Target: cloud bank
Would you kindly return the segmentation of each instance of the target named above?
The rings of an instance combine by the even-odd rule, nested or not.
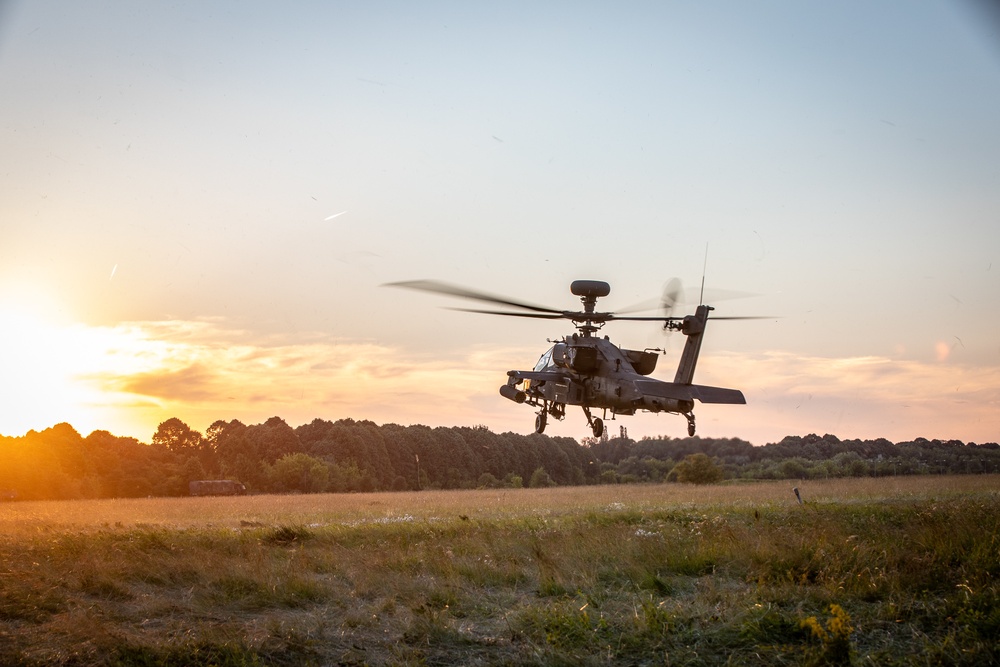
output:
[[[453,425],[484,424],[495,430],[530,431],[532,418],[527,409],[507,403],[496,394],[508,369],[526,364],[539,350],[471,346],[443,358],[369,341],[349,340],[321,334],[261,338],[230,327],[222,320],[133,323],[119,328],[117,338],[129,342],[107,350],[105,369],[80,378],[98,388],[106,411],[121,413],[120,423],[142,424],[145,432],[135,436],[148,439],[159,422],[175,416],[202,430],[216,419],[237,419],[254,424],[276,415],[294,425],[317,419],[351,418],[404,424]],[[742,437],[759,445],[791,434],[833,433],[843,438],[885,438],[898,441],[921,437],[995,442],[1000,431],[1000,369],[877,357],[830,358],[775,352],[753,355],[714,351],[701,360],[697,382],[741,388],[748,397],[748,406],[697,406],[700,434],[721,437]],[[649,415],[621,420],[632,437],[661,435],[683,436],[683,421]],[[587,436],[582,416],[571,412],[558,435]]]

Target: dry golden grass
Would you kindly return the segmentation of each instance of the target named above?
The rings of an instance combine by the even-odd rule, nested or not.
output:
[[[344,494],[266,495],[236,497],[158,498],[21,502],[0,504],[0,532],[8,535],[21,532],[147,527],[176,528],[238,528],[253,525],[295,525],[314,526],[370,521],[391,521],[415,519],[466,517],[484,519],[548,516],[621,507],[639,510],[682,507],[796,504],[792,489],[798,487],[806,503],[912,498],[1000,489],[1000,475],[918,476],[740,483],[699,486],[678,484],[557,487],[542,489],[503,489]]]
[[[0,507],[0,665],[465,664],[848,664],[981,664],[999,658],[993,639],[1000,630],[997,536],[1000,531],[1000,476],[814,480],[797,484],[807,504],[799,507],[788,482],[691,487],[676,484],[481,491],[8,503]]]

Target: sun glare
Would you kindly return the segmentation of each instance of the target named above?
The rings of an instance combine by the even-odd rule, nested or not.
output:
[[[97,423],[100,406],[107,401],[107,396],[86,378],[114,371],[115,356],[112,352],[126,342],[118,330],[86,327],[82,325],[64,326],[48,322],[36,316],[10,309],[2,309],[0,313],[0,400],[4,408],[0,416],[0,434],[17,436],[31,429],[40,430],[61,422],[68,422],[85,434],[91,429],[107,427]]]

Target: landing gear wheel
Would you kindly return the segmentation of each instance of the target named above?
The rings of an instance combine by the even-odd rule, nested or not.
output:
[[[547,422],[547,416],[545,412],[541,412],[536,415],[535,426],[535,433],[541,434],[544,432]]]
[[[695,426],[695,417],[693,413],[689,413],[685,414],[688,422],[688,435],[692,438],[695,434],[696,427]]]
[[[596,418],[593,422],[592,428],[594,437],[599,438],[603,435],[604,431],[604,426],[603,422],[601,418]]]

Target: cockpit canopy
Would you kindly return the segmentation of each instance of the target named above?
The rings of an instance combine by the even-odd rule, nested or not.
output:
[[[600,355],[596,347],[584,345],[571,345],[561,342],[556,344],[541,356],[534,369],[536,371],[559,368],[564,369],[570,369],[583,373],[590,373],[596,371],[599,366]]]
[[[533,369],[536,373],[537,372],[553,368],[555,365],[552,360],[554,347],[548,350],[540,357]]]

